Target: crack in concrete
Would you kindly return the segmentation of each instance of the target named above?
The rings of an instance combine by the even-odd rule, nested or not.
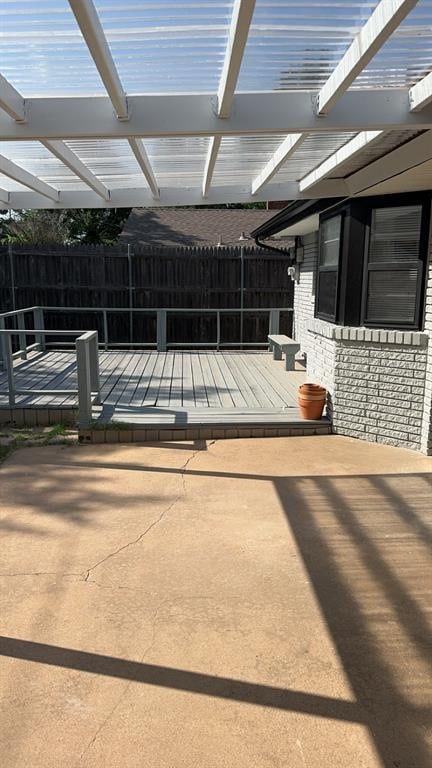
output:
[[[116,712],[127,693],[134,680],[128,681],[115,704],[103,721],[97,729],[93,736],[79,757],[77,765],[81,764],[85,755],[91,748],[96,741],[99,735]],[[155,644],[156,634],[156,626],[159,613],[166,601],[164,601],[161,606],[156,607],[154,614],[151,627],[152,635],[151,641],[144,651],[139,660],[139,663],[142,663],[147,655]]]
[[[71,576],[78,577],[82,576],[82,573],[70,573],[48,572],[18,572],[16,573],[0,573],[0,577],[15,577],[38,576],[46,576],[44,575],[50,576],[69,577]]]
[[[128,542],[107,555],[85,571],[85,575],[83,581],[87,582],[92,572],[106,562],[128,548],[139,543],[149,534],[151,530],[159,524],[163,519],[175,506],[179,502],[186,490],[185,476],[190,463],[200,451],[199,449],[194,452],[180,468],[182,487],[180,492],[175,498],[159,515],[153,522],[148,525],[146,529],[142,532],[134,539]],[[213,443],[208,444],[212,445]]]

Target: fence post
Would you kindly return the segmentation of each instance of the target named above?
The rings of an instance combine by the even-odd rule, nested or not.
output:
[[[14,312],[16,309],[16,296],[15,273],[14,260],[12,243],[8,243],[8,251],[10,267],[11,288],[12,308]]]
[[[219,352],[220,346],[220,312],[218,309],[217,314],[217,349]]]
[[[272,309],[269,313],[269,327],[268,331],[269,335],[272,334],[278,334],[280,326],[280,311],[276,309]],[[270,350],[270,345],[269,348]]]
[[[15,390],[14,383],[13,364],[12,349],[11,336],[8,334],[1,334],[1,344],[3,360],[5,365],[7,375],[8,393],[9,405],[11,408],[15,407]]]
[[[133,315],[133,306],[134,302],[133,297],[133,293],[134,289],[132,283],[133,283],[132,260],[132,253],[130,243],[127,246],[128,269],[129,299],[129,334],[130,344],[132,344],[134,340]]]
[[[26,333],[19,333],[19,346],[21,353],[21,359],[27,359],[27,352],[26,348],[27,344],[26,339]],[[21,313],[17,315],[17,320],[18,328],[25,331],[25,324],[24,315],[25,314]]]
[[[167,318],[167,314],[166,310],[157,310],[157,352],[166,352],[166,332]]]
[[[34,323],[34,328],[38,330],[45,331],[44,318],[44,311],[42,307],[35,307],[33,311]],[[45,351],[45,334],[41,333],[36,335],[36,341],[40,346],[40,351]]]
[[[243,246],[241,246],[240,253],[240,311],[240,348],[243,349],[244,329],[244,253]]]
[[[91,371],[90,368],[90,348],[86,336],[76,339],[77,373],[78,383],[78,425],[82,430],[90,427],[92,419]]]

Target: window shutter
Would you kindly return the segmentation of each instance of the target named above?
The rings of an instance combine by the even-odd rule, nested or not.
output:
[[[423,264],[420,258],[420,252],[422,217],[422,205],[417,205],[399,207],[377,208],[372,211],[369,244],[366,268],[366,284],[364,308],[364,324],[369,325],[390,325],[394,327],[408,327],[417,325],[419,308]]]

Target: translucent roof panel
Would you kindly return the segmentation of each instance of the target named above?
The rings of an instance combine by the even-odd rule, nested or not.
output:
[[[325,133],[321,134],[310,134],[274,177],[274,181],[278,183],[292,181],[298,181],[317,167],[341,147],[353,138],[357,134],[345,132],[344,133],[332,134]]]
[[[354,82],[352,88],[403,87],[410,87],[425,76],[432,68],[432,0],[420,0],[414,8]]]
[[[60,191],[86,190],[87,186],[66,166],[39,142],[33,141],[0,141],[0,154],[12,161],[18,166]],[[24,188],[14,180],[9,180],[7,184],[0,181],[0,186],[9,191]]]
[[[251,184],[253,180],[261,171],[282,141],[283,137],[279,136],[244,136],[242,137],[226,137],[222,139],[213,175],[213,181],[215,185],[238,184]]]
[[[83,94],[94,95],[105,95],[105,90],[98,73],[67,0],[3,0],[0,4],[0,58],[2,75],[25,97],[60,95],[66,96]]]
[[[213,92],[217,90],[226,50],[234,0],[185,0],[100,0],[96,0],[95,4],[124,88],[129,94],[167,92]]]
[[[255,10],[238,82],[238,91],[287,90],[318,90],[325,82],[377,5],[377,0],[358,0],[348,1],[332,0],[325,2],[318,0],[278,0],[257,0]]]
[[[199,137],[181,137],[176,138],[154,139],[146,139],[145,147],[155,175],[160,187],[173,187],[184,188],[188,187],[201,188],[204,173],[208,144],[208,139]]]
[[[92,173],[109,189],[134,188],[148,188],[148,184],[127,140],[75,140],[65,142],[69,148],[73,151]]]

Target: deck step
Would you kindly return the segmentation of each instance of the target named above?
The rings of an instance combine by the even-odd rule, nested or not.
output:
[[[80,430],[79,439],[81,443],[132,443],[179,441],[266,437],[309,436],[331,434],[331,422],[326,418],[316,421],[287,421],[283,423],[268,423],[234,424],[210,424],[202,425],[189,423],[183,426],[166,424],[157,426],[144,426],[140,424],[113,422],[102,424],[90,430]]]

